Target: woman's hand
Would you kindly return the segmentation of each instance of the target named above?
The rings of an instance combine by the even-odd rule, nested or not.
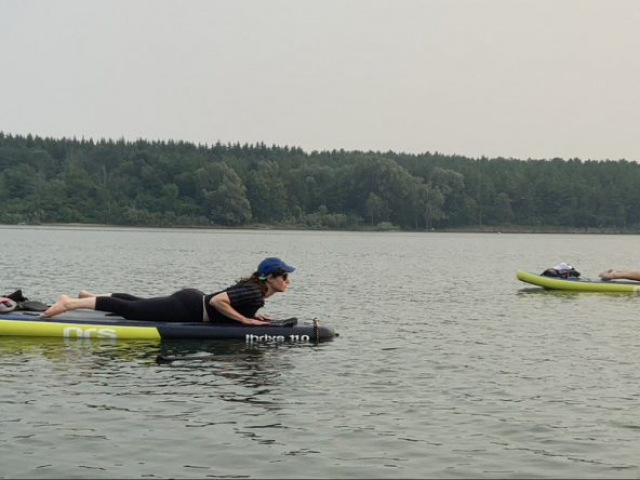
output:
[[[270,318],[264,315],[260,314],[256,314],[254,318],[265,322],[270,322],[271,320]]]
[[[270,323],[267,321],[256,319],[245,319],[242,323],[242,324],[252,326],[256,326],[267,325]]]
[[[256,318],[246,318],[239,312],[232,307],[227,292],[221,292],[213,297],[210,302],[213,307],[227,317],[244,325],[255,326],[268,325],[269,323],[267,318],[261,315],[256,315]]]

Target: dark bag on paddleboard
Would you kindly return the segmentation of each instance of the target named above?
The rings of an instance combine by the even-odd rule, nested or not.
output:
[[[541,275],[543,276],[563,278],[575,278],[580,277],[580,273],[572,266],[564,262],[563,262],[551,268],[547,268]]]
[[[15,303],[15,307],[5,311],[17,310],[15,311],[33,311],[42,312],[48,309],[48,305],[41,302],[35,301],[31,301],[26,297],[23,294],[21,289],[19,289],[10,294],[2,298],[6,298]],[[2,312],[1,306],[0,308],[0,312]]]
[[[7,297],[0,297],[0,313],[6,313],[15,310],[17,306],[17,303],[11,299]]]

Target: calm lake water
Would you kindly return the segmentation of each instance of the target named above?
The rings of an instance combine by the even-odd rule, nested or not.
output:
[[[96,291],[122,291],[143,295],[167,294],[186,286],[213,292],[252,272],[263,256],[279,256],[297,267],[289,292],[273,297],[263,311],[274,317],[297,316],[304,321],[317,317],[340,332],[337,340],[319,345],[249,345],[233,342],[119,342],[75,341],[0,338],[0,478],[640,478],[640,297],[635,295],[553,293],[527,287],[515,278],[517,268],[539,272],[561,261],[570,262],[587,278],[608,267],[640,269],[637,251],[639,236],[182,230],[144,229],[0,227],[0,294],[21,288],[30,299],[51,302],[61,293],[74,294],[84,288]],[[214,355],[206,360],[156,364],[156,355]]]

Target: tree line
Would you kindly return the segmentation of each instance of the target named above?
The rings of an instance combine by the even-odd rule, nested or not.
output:
[[[165,141],[57,138],[0,133],[0,224],[82,223],[139,226],[264,226],[337,229],[366,228],[415,230],[456,229],[502,226],[552,228],[640,230],[640,164],[624,160],[537,159],[473,158],[429,152],[420,154],[334,150],[305,152],[300,148],[237,143],[205,145],[179,141]]]

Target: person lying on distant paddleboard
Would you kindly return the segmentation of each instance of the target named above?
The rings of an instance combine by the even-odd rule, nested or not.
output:
[[[607,280],[624,279],[640,281],[640,272],[636,271],[622,270],[609,269],[600,273],[599,276],[602,280]]]
[[[238,322],[245,325],[255,326],[269,324],[269,318],[257,314],[258,309],[265,305],[265,299],[279,292],[285,292],[290,285],[289,274],[296,269],[275,257],[267,257],[259,264],[257,269],[250,277],[239,280],[236,284],[221,291],[206,295],[198,289],[184,289],[167,296],[151,298],[142,298],[123,293],[113,293],[96,295],[84,290],[80,292],[77,299],[63,295],[41,315],[47,319],[71,310],[88,309],[113,313],[130,320],[170,322],[214,322],[221,323]]]

